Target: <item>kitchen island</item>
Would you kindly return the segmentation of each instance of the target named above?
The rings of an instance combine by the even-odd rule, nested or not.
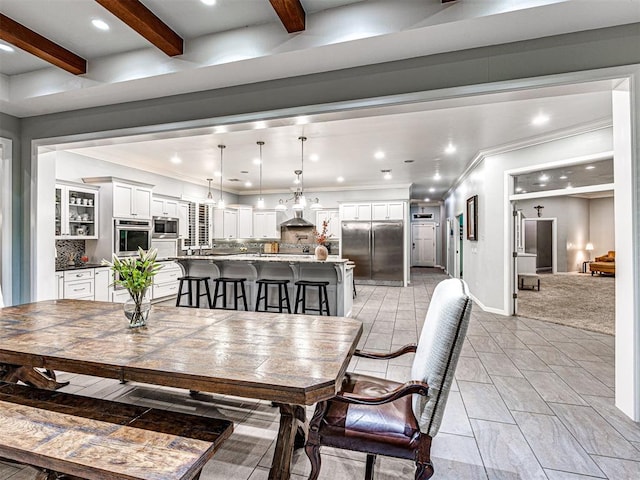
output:
[[[294,283],[299,280],[316,281],[329,281],[327,288],[331,315],[351,317],[353,298],[353,267],[348,260],[332,255],[322,262],[311,255],[273,254],[236,254],[234,255],[202,255],[180,256],[172,258],[184,268],[186,275],[217,277],[246,278],[247,302],[251,311],[255,309],[257,287],[255,282],[259,279],[289,279],[289,295],[293,312],[296,291]],[[307,305],[317,309],[318,296],[315,289],[307,289]],[[275,299],[275,293],[269,293],[274,296],[271,304]]]

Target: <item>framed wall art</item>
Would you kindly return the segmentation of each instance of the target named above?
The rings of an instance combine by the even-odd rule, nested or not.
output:
[[[478,197],[479,196],[475,195],[467,199],[467,215],[466,219],[467,233],[467,239],[471,241],[478,241],[478,235],[477,231],[478,225]]]

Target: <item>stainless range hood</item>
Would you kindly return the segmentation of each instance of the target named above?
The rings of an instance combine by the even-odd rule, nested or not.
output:
[[[303,218],[303,212],[300,210],[294,210],[294,217],[289,219],[284,222],[280,224],[280,227],[292,228],[293,227],[304,227],[306,228],[311,227],[315,228],[314,224],[308,221]]]

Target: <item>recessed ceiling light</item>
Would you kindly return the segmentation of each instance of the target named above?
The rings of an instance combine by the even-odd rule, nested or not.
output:
[[[295,120],[296,125],[304,125],[309,123],[310,121],[309,117],[305,116],[298,116],[300,117],[296,117]]]
[[[520,187],[516,187],[515,191],[518,192],[522,192],[522,188]]]
[[[435,188],[431,187],[430,189],[429,187],[429,192],[432,193],[434,193],[435,192]]]
[[[316,162],[319,160],[319,156],[316,154],[311,154],[309,158],[311,161]]]
[[[544,183],[539,184],[540,187],[546,187],[546,184]]]
[[[221,172],[220,171],[216,171],[214,174],[214,176],[218,178],[222,176]]]
[[[3,43],[0,43],[0,50],[4,51],[5,52],[14,52],[15,50],[14,48],[10,46]]]
[[[200,0],[203,4],[208,6],[212,6],[216,4],[217,0]]]
[[[170,159],[171,163],[175,164],[179,164],[182,162],[181,158],[177,155],[173,155]]]
[[[439,180],[441,179],[441,175],[439,173],[435,173],[433,177],[434,180]]]
[[[588,166],[584,168],[587,170],[590,170],[595,169],[595,166],[591,165]]]
[[[539,178],[540,181],[544,182],[548,180],[549,178],[549,176],[545,174],[542,174]]]
[[[344,177],[340,176],[336,178],[336,180],[341,183],[345,181]]]
[[[252,186],[252,182],[248,181],[246,181],[244,185],[246,187],[250,187]]]
[[[531,122],[532,124],[537,126],[545,124],[551,119],[548,115],[544,114],[541,113],[534,117]]]
[[[564,180],[568,178],[566,175],[563,175],[559,177],[559,179]]]
[[[425,203],[426,202],[429,202],[430,200],[430,198],[424,198]]]
[[[445,153],[450,154],[452,154],[456,152],[456,148],[452,143],[448,143],[450,144],[445,148]]]
[[[217,134],[227,133],[228,132],[228,128],[227,126],[221,125],[222,126],[218,126],[214,127],[214,133]]]
[[[377,160],[383,159],[385,158],[385,154],[384,152],[379,150],[374,153],[374,158],[379,159]]]
[[[257,121],[255,122],[254,123],[254,128],[257,129],[262,129],[267,128],[267,126],[266,122],[262,121]]]
[[[108,31],[110,28],[108,24],[104,21],[100,19],[93,19],[91,23],[96,28],[103,31]]]
[[[571,184],[568,184],[566,187],[566,189],[572,189],[573,188]]]
[[[256,158],[254,159],[253,160],[253,164],[256,165],[260,165],[261,161],[260,158]]]
[[[392,178],[391,171],[390,169],[385,169],[380,172],[383,173],[383,177],[385,180],[389,180]]]
[[[528,192],[526,190],[522,190],[521,193],[523,193],[523,194]]]

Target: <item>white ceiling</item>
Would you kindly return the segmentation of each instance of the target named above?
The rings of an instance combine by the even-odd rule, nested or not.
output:
[[[218,0],[214,7],[207,7],[198,0],[142,0],[145,4],[185,39],[185,54],[170,59],[95,2],[88,0],[0,0],[0,12],[88,59],[88,74],[75,76],[47,64],[18,49],[12,53],[0,52],[0,106],[4,112],[21,117],[157,97],[382,62],[636,22],[640,21],[640,0],[461,0],[443,5],[439,0],[301,0],[307,12],[307,28],[303,33],[287,34],[267,0]],[[105,19],[111,26],[110,32],[99,32],[89,24],[93,18]]]
[[[307,14],[307,30],[297,34],[287,34],[267,0],[218,0],[215,7],[207,7],[198,0],[141,0],[185,39],[185,54],[169,59],[95,2],[87,0],[0,0],[1,12],[88,59],[89,73],[76,77],[18,50],[12,53],[0,52],[0,107],[3,112],[23,117],[281,78],[616,25],[640,22],[640,0],[461,0],[444,5],[438,0],[301,0]],[[282,190],[292,187],[293,171],[300,167],[300,144],[296,137],[306,135],[305,153],[319,155],[318,163],[305,158],[305,184],[306,188],[373,187],[394,184],[414,184],[414,198],[441,197],[479,151],[591,122],[611,118],[610,83],[573,86],[321,115],[300,119],[269,120],[263,125],[230,125],[224,131],[207,128],[161,136],[145,136],[72,146],[77,153],[141,168],[203,184],[219,167],[218,143],[225,143],[224,188],[246,194],[257,188],[258,172],[252,161],[258,154],[257,140],[264,140],[264,190]],[[551,117],[549,124],[533,128],[531,118],[542,111]],[[99,17],[111,25],[109,33],[95,30],[89,23]],[[253,187],[228,182],[228,178],[251,179]],[[448,156],[443,151],[450,141],[458,147],[456,153]],[[392,169],[392,181],[383,181],[380,169]],[[371,154],[379,148],[385,152],[385,160],[375,160]],[[183,161],[177,168],[168,159],[177,153]],[[436,170],[443,176],[439,183],[432,180]],[[335,183],[338,176],[346,177],[344,184]]]
[[[487,95],[449,100],[248,123],[173,132],[169,137],[150,135],[87,142],[77,145],[58,145],[58,149],[206,185],[206,180],[220,170],[219,144],[224,144],[223,189],[243,194],[256,194],[259,184],[259,167],[253,162],[260,155],[256,141],[263,141],[263,191],[281,191],[294,187],[294,170],[301,168],[301,135],[306,136],[304,162],[304,186],[308,190],[382,187],[413,184],[413,198],[437,200],[441,198],[473,158],[481,151],[516,142],[521,142],[595,122],[607,121],[611,116],[611,81]],[[539,114],[546,114],[550,120],[544,125],[532,125],[532,119]],[[392,180],[384,180],[382,169],[391,170]],[[445,150],[451,142],[457,150],[449,155]],[[384,159],[375,159],[376,151],[384,152]],[[181,159],[180,165],[170,162],[175,155]],[[434,173],[441,174],[441,180],[434,180]],[[345,177],[343,183],[336,181],[339,176]],[[244,187],[246,181],[252,182],[252,186]]]

